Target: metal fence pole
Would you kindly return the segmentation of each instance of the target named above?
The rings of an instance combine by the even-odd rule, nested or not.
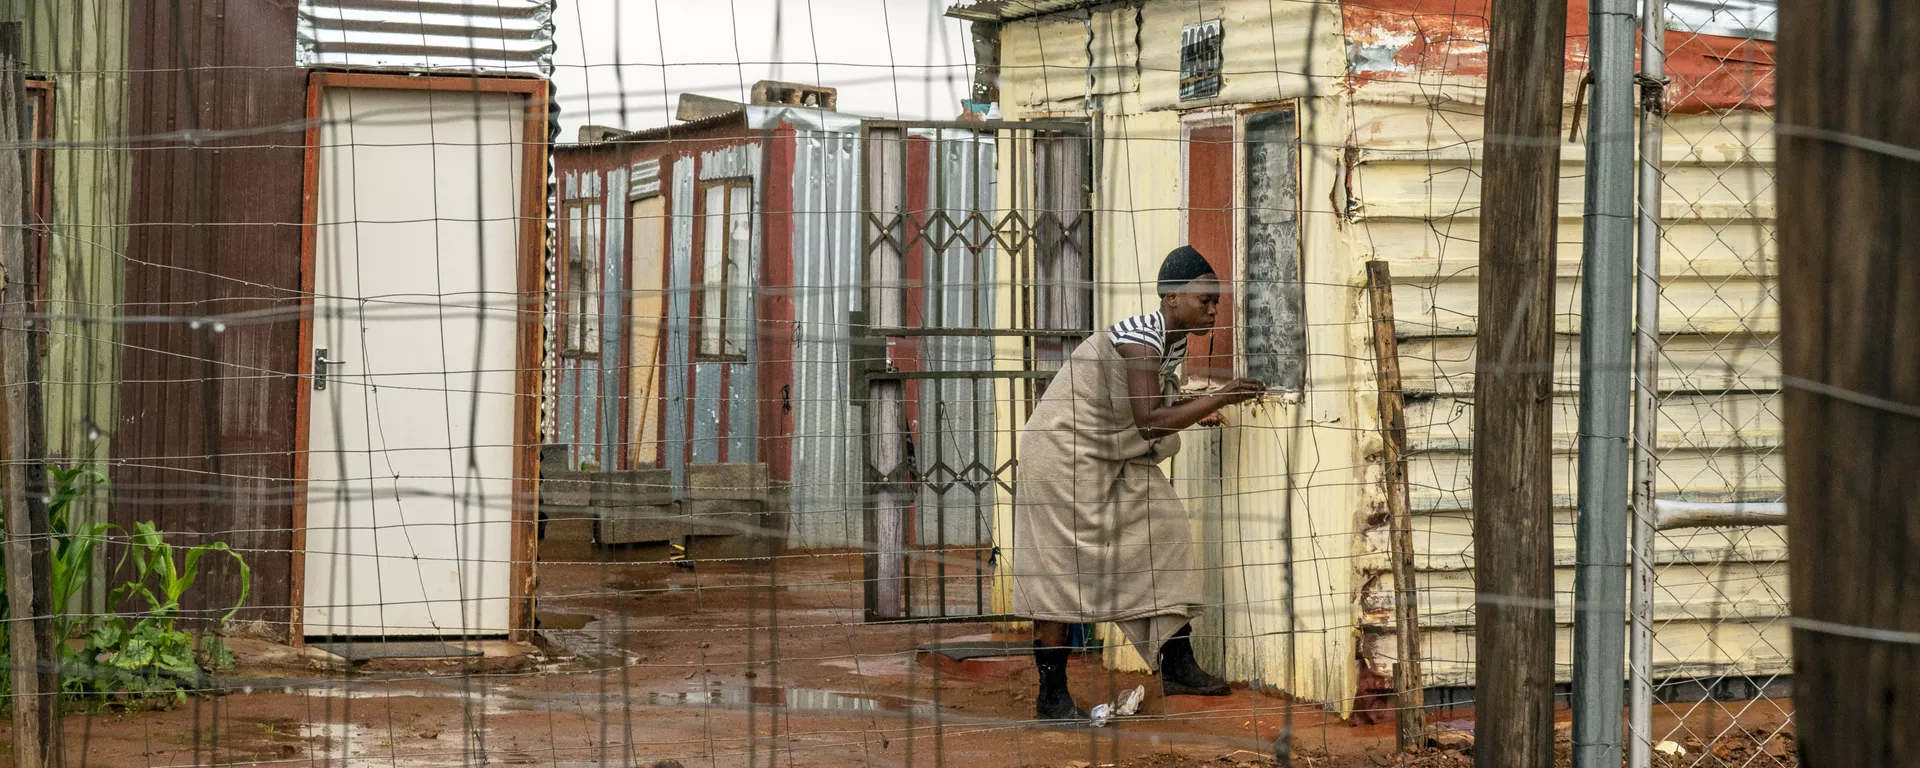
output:
[[[1651,768],[1652,653],[1655,522],[1659,370],[1659,318],[1661,243],[1661,200],[1663,147],[1665,10],[1663,0],[1645,0],[1641,24],[1641,104],[1636,317],[1634,344],[1634,454],[1631,594],[1630,598],[1628,768]]]
[[[1574,629],[1573,710],[1573,764],[1578,768],[1621,765],[1622,755],[1622,713],[1628,550],[1628,452],[1633,291],[1634,161],[1633,128],[1634,0],[1595,0],[1590,7],[1593,92],[1587,139],[1585,233],[1582,269],[1581,360],[1578,455],[1579,472]]]

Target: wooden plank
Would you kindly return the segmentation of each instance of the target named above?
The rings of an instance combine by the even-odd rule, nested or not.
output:
[[[36,280],[32,237],[27,227],[32,207],[23,137],[26,104],[21,23],[0,23],[0,146],[17,149],[0,152],[0,281],[0,383],[0,462],[0,493],[4,493],[5,527],[5,581],[11,612],[8,633],[10,642],[14,765],[29,768],[59,764],[59,638],[55,637],[51,588],[50,525],[47,518],[42,429],[32,322]]]
[[[543,346],[545,339],[545,262],[547,227],[548,127],[550,84],[544,80],[499,80],[500,84],[524,85],[527,96],[521,137],[520,218],[517,285],[519,322],[516,330],[517,367],[515,409],[515,442],[509,620],[511,640],[529,640],[536,624],[534,596],[537,589],[538,524]]]
[[[1478,658],[1500,660],[1477,666],[1476,764],[1485,768],[1527,768],[1552,764],[1554,645],[1550,461],[1555,246],[1561,113],[1566,41],[1566,0],[1493,0],[1491,7],[1483,202],[1479,236],[1481,322],[1476,347],[1486,351],[1476,365],[1473,481],[1476,494],[1476,638]]]
[[[1383,486],[1390,517],[1390,557],[1395,585],[1395,623],[1397,632],[1399,659],[1394,666],[1394,681],[1399,701],[1396,713],[1396,746],[1402,752],[1421,747],[1424,724],[1419,647],[1418,609],[1410,501],[1406,464],[1407,432],[1394,324],[1392,280],[1388,262],[1375,260],[1366,263],[1378,386],[1378,407],[1383,434]]]
[[[318,210],[318,173],[321,136],[321,93],[325,82],[324,75],[315,75],[309,85],[306,102],[307,126],[304,136],[303,184],[301,242],[301,284],[299,296],[299,317],[297,369],[300,386],[296,387],[293,464],[289,472],[293,486],[289,583],[289,643],[296,646],[303,645],[303,616],[307,535],[307,493],[312,389],[308,382],[313,373],[312,345]]]
[[[902,381],[896,379],[871,381],[864,406],[867,506],[865,541],[870,542],[865,568],[867,588],[866,615],[869,620],[903,618],[908,614],[909,585],[907,567],[913,469],[907,461],[906,394]],[[903,249],[910,236],[906,224],[907,189],[903,188],[908,161],[908,134],[903,128],[869,128],[862,141],[866,157],[862,209],[867,219],[862,228],[868,316],[884,327],[903,326],[907,317],[906,254]]]
[[[1920,70],[1920,5],[1869,0],[1781,3],[1779,66],[1782,123],[1796,128],[1781,134],[1778,190],[1794,190],[1780,218],[1780,295],[1794,297],[1783,305],[1783,364],[1791,386],[1786,391],[1787,501],[1794,628],[1796,731],[1804,765],[1868,768],[1920,765],[1920,536],[1920,477],[1911,464],[1920,447],[1920,271],[1920,245],[1912,231],[1920,212],[1920,180],[1909,148],[1920,146],[1920,100],[1902,96]]]

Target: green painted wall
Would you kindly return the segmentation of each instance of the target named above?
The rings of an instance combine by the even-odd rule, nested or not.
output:
[[[5,0],[10,4],[32,8],[25,30],[31,73],[54,83],[51,157],[52,231],[47,273],[50,325],[44,371],[49,453],[68,460],[103,460],[108,442],[102,432],[115,422],[122,262],[125,255],[130,153],[128,145],[127,0]]]
[[[116,423],[121,331],[122,261],[126,256],[131,151],[128,141],[128,21],[130,0],[0,0],[0,19],[22,22],[29,77],[53,82],[51,143],[42,149],[50,158],[51,231],[45,276],[50,320],[42,366],[49,456],[64,465],[91,464],[104,471],[110,442],[105,431]],[[84,511],[91,519],[106,519],[105,498],[99,498]]]

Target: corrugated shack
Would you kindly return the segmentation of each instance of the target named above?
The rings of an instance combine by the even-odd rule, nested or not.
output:
[[[1232,282],[1234,328],[1191,354],[1236,353],[1236,372],[1257,375],[1285,392],[1189,439],[1173,471],[1193,514],[1213,612],[1195,638],[1207,658],[1234,679],[1285,689],[1346,714],[1378,707],[1367,698],[1392,689],[1394,613],[1366,265],[1377,259],[1390,264],[1399,363],[1404,375],[1425,680],[1437,698],[1473,682],[1473,489],[1469,486],[1476,316],[1477,202],[1486,75],[1487,2],[1170,0],[1109,4],[979,0],[953,3],[948,15],[973,20],[985,80],[977,86],[1009,120],[1090,117],[1099,137],[1093,187],[1094,317],[1105,323],[1152,308],[1151,278],[1162,254],[1185,241],[1201,247]],[[1659,497],[1698,504],[1778,500],[1781,488],[1773,251],[1771,2],[1670,2],[1665,181]],[[1709,695],[1735,695],[1788,671],[1785,546],[1779,527],[1674,527],[1659,542],[1654,679],[1708,681]],[[1569,676],[1583,145],[1562,146],[1554,478],[1560,677]],[[1569,9],[1566,98],[1569,127],[1586,56],[1587,3],[1575,0]],[[1109,651],[1110,664],[1136,666],[1138,659]],[[1188,363],[1203,379],[1224,369]],[[1003,413],[1001,430],[1017,429],[1015,414]]]
[[[794,548],[855,548],[863,540],[862,443],[849,389],[850,321],[865,305],[862,238],[863,120],[833,111],[833,90],[788,83],[759,83],[748,105],[696,95],[683,95],[676,124],[633,132],[585,128],[580,143],[556,147],[559,325],[553,355],[557,368],[556,416],[542,501],[549,515],[574,521],[548,530],[548,552],[564,558],[560,538],[614,545],[696,537],[695,549],[712,555],[732,536],[757,531]],[[993,205],[993,142],[967,130],[915,133],[903,146],[915,214],[927,218],[945,210],[956,219]],[[941,267],[966,276],[968,287],[990,280],[992,251],[916,240],[915,249],[948,253]],[[972,415],[978,435],[962,448],[967,462],[991,450],[991,410]],[[767,518],[740,504],[771,503]],[[958,345],[925,352],[966,357]]]
[[[188,0],[178,3],[28,4],[33,67],[52,95],[47,218],[49,311],[48,426],[55,460],[96,460],[109,474],[112,523],[154,522],[177,545],[225,541],[245,556],[254,574],[240,629],[280,638],[504,635],[529,629],[542,316],[550,3],[512,0],[482,5],[345,0],[231,4]],[[190,617],[218,616],[239,597],[238,573],[212,557],[187,606]]]

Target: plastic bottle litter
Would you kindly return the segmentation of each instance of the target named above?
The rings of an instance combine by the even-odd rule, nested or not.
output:
[[[1145,686],[1137,686],[1112,704],[1100,704],[1095,706],[1091,713],[1092,727],[1102,727],[1116,717],[1130,716],[1137,713],[1139,707],[1144,698]]]

